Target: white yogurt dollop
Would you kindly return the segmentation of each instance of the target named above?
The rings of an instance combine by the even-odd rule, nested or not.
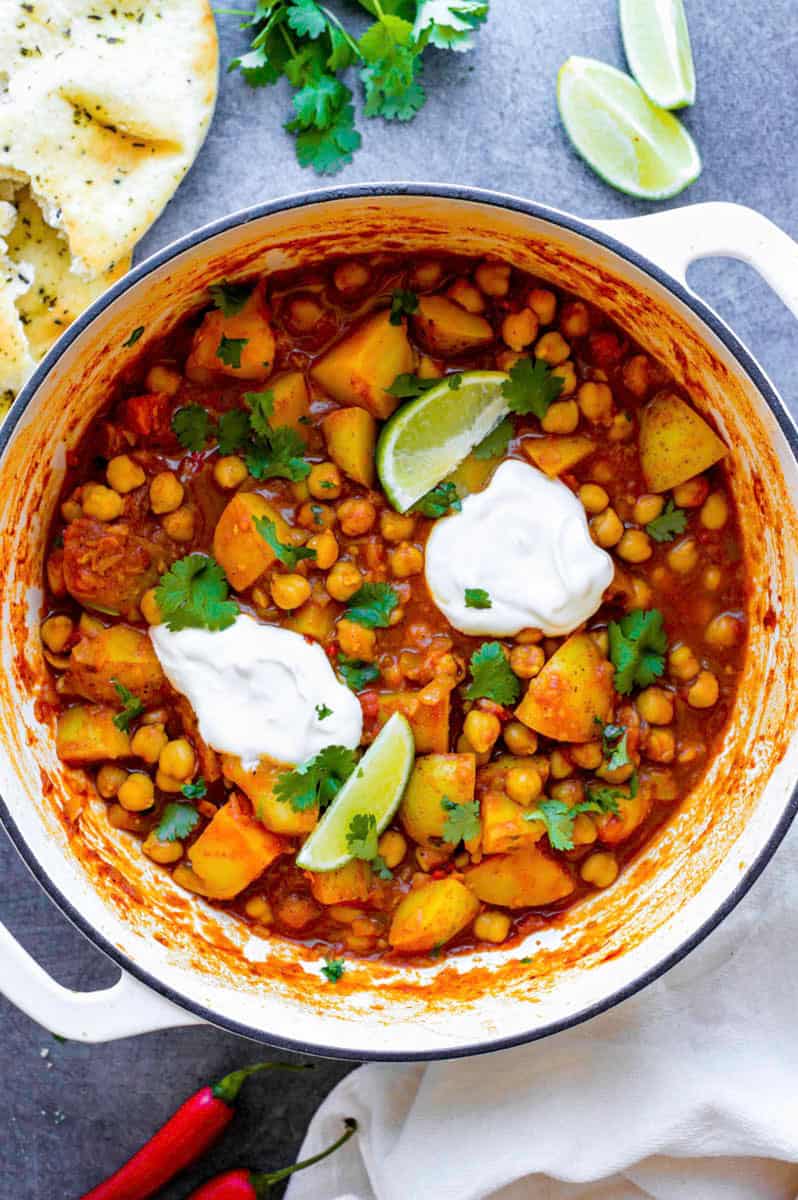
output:
[[[611,557],[592,542],[583,506],[569,488],[532,467],[512,459],[499,466],[486,490],[463,499],[462,511],[438,521],[431,531],[426,550],[426,580],[434,602],[455,628],[469,635],[514,635],[524,628],[538,628],[548,636],[565,635],[577,627],[597,610],[614,573]],[[484,589],[490,598],[490,608],[467,607],[465,595],[467,589]]]
[[[263,756],[291,766],[310,758],[331,744],[357,748],[362,733],[362,711],[356,696],[337,679],[323,648],[292,631],[258,622],[243,613],[225,630],[188,629],[172,632],[163,624],[150,628],[150,637],[167,679],[192,703],[202,737],[215,751],[240,757],[245,769],[254,769]]]

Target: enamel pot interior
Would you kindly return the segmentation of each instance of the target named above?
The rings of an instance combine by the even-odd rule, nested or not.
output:
[[[364,188],[270,206],[203,231],[145,264],[115,288],[61,342],[12,412],[0,465],[3,687],[0,693],[0,783],[12,835],[51,894],[93,939],[133,973],[207,1019],[264,1040],[330,1055],[411,1058],[471,1053],[544,1035],[589,1015],[644,985],[712,928],[756,876],[790,822],[798,749],[796,557],[798,473],[779,403],[733,338],[706,311],[579,223],[517,201],[445,189],[387,194]],[[744,673],[725,743],[701,784],[613,887],[568,912],[560,921],[511,949],[472,954],[421,969],[367,962],[351,964],[335,988],[322,981],[318,954],[287,942],[265,942],[178,888],[142,855],[136,840],[111,828],[88,780],[57,761],[38,631],[43,544],[69,450],[106,402],[114,376],[204,297],[209,281],[312,263],[328,254],[418,251],[498,256],[599,304],[667,367],[689,392],[698,410],[711,412],[732,451],[731,485],[739,506],[750,580],[749,641]],[[123,344],[139,325],[146,331],[132,350]]]

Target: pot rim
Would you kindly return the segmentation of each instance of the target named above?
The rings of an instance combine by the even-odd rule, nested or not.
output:
[[[778,424],[794,459],[798,464],[798,427],[764,370],[727,324],[702,300],[677,279],[626,244],[569,213],[507,193],[462,185],[400,181],[336,186],[291,194],[239,210],[206,224],[161,248],[117,281],[82,313],[43,358],[13,403],[0,430],[0,458],[4,453],[32,398],[66,350],[109,305],[160,266],[221,233],[270,215],[315,204],[356,198],[415,196],[476,203],[517,212],[562,228],[601,245],[657,281],[705,323],[758,389]],[[144,985],[209,1024],[260,1043],[296,1053],[340,1060],[397,1062],[434,1061],[490,1053],[539,1040],[578,1025],[618,1005],[661,977],[691,952],[733,911],[761,874],[786,835],[798,811],[798,780],[780,817],[762,850],[718,908],[676,949],[621,988],[577,1012],[525,1033],[438,1050],[401,1052],[332,1047],[265,1032],[225,1016],[182,994],[133,961],[94,927],[40,865],[13,818],[4,799],[0,796],[0,818],[12,843],[34,878],[67,919],[99,950]]]

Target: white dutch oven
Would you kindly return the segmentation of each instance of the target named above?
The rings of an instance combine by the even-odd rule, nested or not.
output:
[[[84,934],[123,968],[119,982],[107,991],[82,996],[59,987],[4,933],[1,987],[14,1002],[49,1029],[69,1038],[96,1041],[204,1020],[268,1043],[307,1052],[354,1058],[432,1058],[481,1052],[545,1036],[604,1010],[656,978],[706,936],[740,900],[775,850],[795,814],[798,771],[798,603],[796,599],[798,435],[772,385],[731,332],[685,285],[685,269],[698,256],[731,255],[754,264],[798,316],[798,246],[759,214],[730,204],[701,205],[622,222],[588,223],[506,196],[432,185],[390,186],[324,191],[257,207],[200,230],[151,258],[114,286],[60,340],[20,396],[0,433],[0,570],[4,579],[0,641],[5,679],[0,694],[0,783],[8,832],[36,878]],[[496,254],[596,302],[664,362],[700,408],[711,411],[732,450],[731,482],[740,510],[752,587],[749,603],[750,638],[743,679],[725,744],[701,785],[613,888],[584,903],[519,947],[457,958],[422,969],[353,962],[336,988],[322,981],[319,958],[301,946],[253,939],[244,928],[182,892],[142,857],[133,839],[110,829],[86,779],[55,759],[37,628],[43,539],[59,490],[66,454],[104,403],[115,373],[201,299],[210,280],[307,263],[324,255],[417,249]],[[146,330],[134,351],[122,345],[138,325]]]

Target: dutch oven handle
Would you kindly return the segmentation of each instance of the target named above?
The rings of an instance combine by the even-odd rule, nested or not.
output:
[[[764,278],[794,315],[798,318],[798,243],[762,214],[748,207],[726,202],[711,202],[682,207],[636,218],[590,222],[594,227],[628,245],[686,284],[686,273],[690,264],[698,259],[712,257],[731,257],[748,263]]]
[[[57,983],[35,961],[4,926],[0,923],[0,989],[10,1001],[45,1029],[68,1040],[95,1043],[180,1026],[201,1023],[200,1019],[181,1009],[123,971],[118,981],[109,988],[84,993],[73,991]]]

